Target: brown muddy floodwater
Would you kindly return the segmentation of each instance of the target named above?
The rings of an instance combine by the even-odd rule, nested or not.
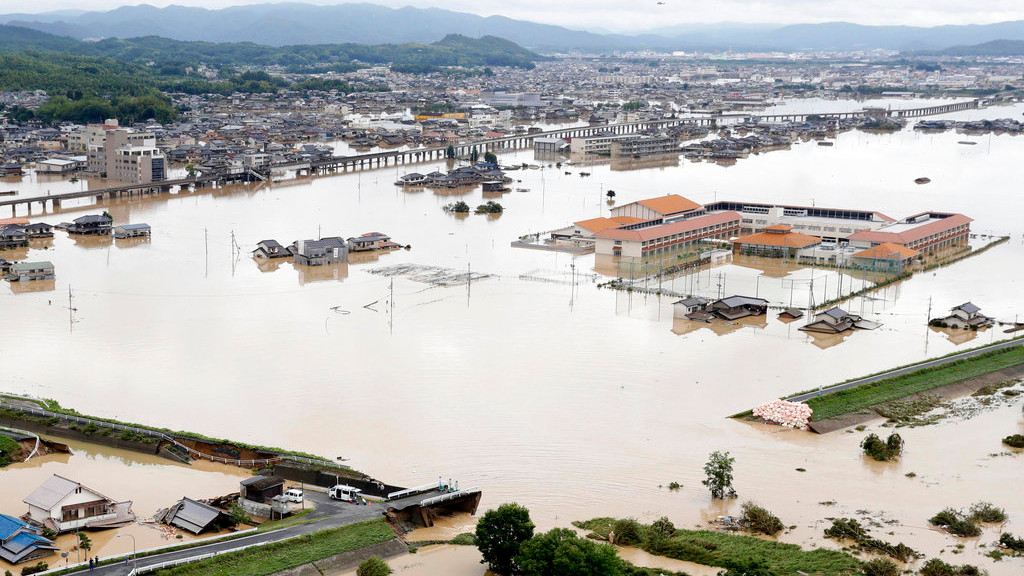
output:
[[[0,355],[5,365],[2,389],[56,399],[82,412],[339,457],[389,482],[413,485],[449,477],[484,490],[483,510],[513,499],[529,507],[540,530],[595,516],[669,517],[679,526],[701,526],[718,514],[736,513],[742,500],[757,500],[796,528],[781,539],[809,546],[838,546],[822,538],[826,515],[882,516],[899,521],[885,531],[932,556],[961,542],[967,547],[954,561],[981,564],[995,576],[1024,574],[1024,559],[990,560],[982,556],[1000,530],[989,526],[981,538],[960,541],[929,528],[926,519],[944,507],[989,500],[1009,512],[1008,532],[1024,533],[1024,497],[1019,488],[1024,455],[1005,453],[999,439],[1024,430],[1020,402],[968,418],[903,431],[907,453],[898,463],[874,463],[860,456],[861,433],[820,436],[728,420],[724,417],[780,396],[1008,337],[997,327],[965,343],[926,328],[927,316],[970,300],[1001,321],[1024,317],[1021,225],[1024,200],[1016,185],[1024,140],[1007,135],[971,136],[978,146],[959,146],[957,133],[923,134],[909,129],[893,134],[842,133],[831,148],[802,143],[725,166],[689,162],[632,171],[603,166],[553,168],[524,152],[503,154],[501,163],[531,162],[546,167],[508,173],[530,192],[504,194],[502,218],[452,217],[440,209],[454,198],[428,190],[404,190],[391,184],[401,174],[444,167],[439,163],[118,201],[105,205],[117,222],[147,222],[154,228],[151,241],[129,246],[100,241],[73,241],[60,231],[48,249],[29,248],[27,258],[54,261],[58,278],[47,291],[15,292],[0,286]],[[672,318],[671,298],[598,289],[595,258],[512,248],[510,242],[527,233],[551,230],[576,220],[609,214],[603,192],[615,189],[618,203],[674,192],[700,202],[729,199],[874,209],[897,218],[929,210],[964,212],[978,234],[1011,234],[1012,241],[949,267],[919,275],[843,306],[883,324],[881,328],[823,342],[774,317],[715,330],[681,325]],[[720,278],[729,293],[758,293],[780,305],[807,303],[810,281],[826,295],[840,289],[836,271],[788,269],[739,261],[673,279],[676,289],[692,285],[717,293]],[[261,267],[247,255],[258,241],[354,235],[380,231],[413,248],[323,271],[298,270],[290,263]],[[702,465],[712,450],[729,450],[735,458],[738,501],[711,502],[700,482]],[[401,263],[489,275],[467,286],[435,287],[407,274],[388,277],[367,271]],[[471,550],[409,556],[419,574],[480,575]],[[117,460],[103,464],[108,470],[133,470],[152,478],[181,474],[176,466]],[[139,502],[161,490],[147,481],[106,490]],[[32,217],[55,224],[102,208],[68,203],[61,213]],[[962,112],[957,118],[1019,117],[1024,106]],[[73,477],[110,457],[98,455],[54,466]],[[206,496],[201,473],[166,497]],[[473,206],[484,201],[478,188],[457,196]],[[1,511],[20,513],[20,494]],[[0,471],[3,486],[22,472]],[[661,488],[674,480],[684,485],[677,493]],[[862,280],[844,274],[844,291]]]

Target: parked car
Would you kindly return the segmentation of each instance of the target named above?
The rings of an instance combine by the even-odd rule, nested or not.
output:
[[[328,496],[332,499],[350,502],[360,502],[360,497],[361,489],[346,485],[335,485],[329,489]]]
[[[289,502],[302,503],[304,497],[302,489],[295,488],[291,488],[286,490],[283,494],[285,500]]]

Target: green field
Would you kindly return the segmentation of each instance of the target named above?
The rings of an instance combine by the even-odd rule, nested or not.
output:
[[[263,576],[295,567],[338,554],[390,540],[396,537],[392,529],[382,518],[306,535],[275,543],[217,556],[203,561],[157,572],[160,576],[231,576],[243,574],[247,576]]]
[[[644,536],[639,546],[650,553],[709,566],[726,567],[731,564],[758,561],[766,562],[772,572],[782,575],[797,575],[797,571],[824,576],[841,576],[859,572],[860,561],[851,555],[843,552],[818,548],[812,551],[803,550],[800,546],[755,537],[704,530],[693,530],[677,529],[674,536],[654,546],[646,536],[649,527],[641,524],[641,531]],[[606,539],[616,519],[610,518],[598,518],[584,522],[573,523],[577,526],[592,531],[597,537]]]
[[[925,368],[909,373],[810,399],[806,402],[813,410],[812,420],[817,421],[865,409],[883,403],[904,398],[911,395],[1024,363],[1024,347],[1013,347],[994,351],[940,366]]]

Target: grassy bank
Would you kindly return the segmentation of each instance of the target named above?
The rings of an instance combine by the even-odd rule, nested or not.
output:
[[[647,525],[640,525],[640,540],[636,545],[653,554],[706,565],[725,568],[731,565],[745,565],[754,562],[765,562],[773,573],[784,574],[795,574],[799,571],[826,576],[837,576],[846,575],[859,570],[860,561],[851,555],[839,551],[822,549],[807,551],[798,546],[761,538],[702,530],[675,529],[667,538],[652,538],[652,528]],[[616,520],[612,518],[598,518],[584,522],[573,523],[578,527],[590,530],[595,538],[606,539]]]
[[[249,576],[264,576],[335,555],[393,539],[395,535],[391,527],[382,518],[306,535],[275,543],[221,555],[203,561],[156,572],[162,576],[230,576],[242,574]]]
[[[913,372],[813,398],[806,402],[813,410],[813,420],[817,421],[864,409],[890,401],[1017,365],[1024,364],[1024,347],[1013,347],[997,350],[935,367],[923,368]]]
[[[213,438],[194,432],[180,431],[82,414],[76,410],[62,406],[54,399],[28,399],[15,396],[0,394],[0,399],[6,400],[29,401],[41,408],[57,414],[90,419],[97,422],[122,425],[150,431],[156,434],[166,434],[179,439],[187,439],[234,447],[258,453],[294,456],[322,461],[325,466],[335,470],[345,470],[339,474],[355,478],[366,478],[366,476],[358,471],[345,468],[336,468],[328,458],[304,452],[251,444],[225,439]],[[15,408],[1,408],[0,414],[12,419],[21,420],[52,426],[59,425],[59,419],[33,416]],[[93,432],[103,435],[114,434],[128,440],[157,443],[160,439],[97,427]],[[90,430],[82,429],[85,434],[90,435]]]

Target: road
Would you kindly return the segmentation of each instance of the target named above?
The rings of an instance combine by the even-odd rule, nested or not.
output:
[[[182,550],[156,554],[138,559],[138,566],[142,568],[177,560],[183,560],[216,552],[226,552],[255,544],[266,544],[380,517],[388,507],[402,508],[411,504],[418,504],[421,500],[441,493],[435,491],[385,503],[373,503],[368,506],[330,500],[326,495],[307,490],[305,494],[306,500],[315,503],[316,508],[301,520],[309,520],[302,524],[265,532],[259,532],[228,541],[213,543]],[[85,567],[85,571],[98,576],[129,576],[133,567],[121,562],[95,568],[91,572]]]
[[[888,378],[898,376],[926,368],[944,365],[955,361],[980,355],[991,351],[1024,345],[1021,340],[1011,340],[949,356],[902,368],[897,369],[845,383],[788,398],[792,402],[804,402],[813,398],[856,387]]]

